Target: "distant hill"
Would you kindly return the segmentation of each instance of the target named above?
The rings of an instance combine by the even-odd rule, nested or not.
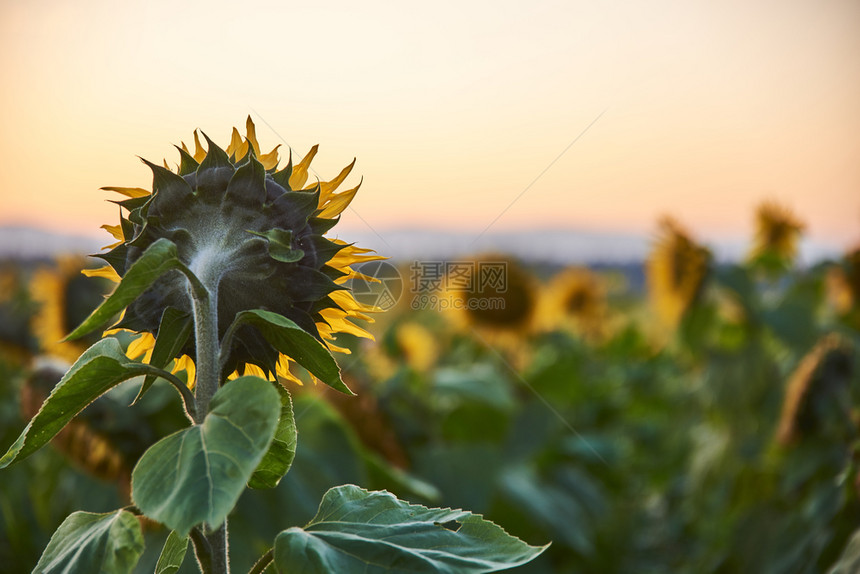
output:
[[[652,240],[650,236],[643,234],[566,230],[541,230],[489,232],[481,237],[465,232],[450,232],[416,229],[412,230],[345,231],[342,238],[361,247],[370,248],[395,260],[444,260],[482,252],[496,251],[512,254],[526,261],[556,265],[587,264],[617,265],[641,263],[649,252]],[[0,226],[0,258],[37,259],[53,257],[63,253],[95,253],[112,240],[106,233],[103,238],[60,234],[23,226]],[[747,242],[728,240],[709,245],[720,261],[732,261],[744,257],[748,248]],[[830,257],[839,257],[840,250],[832,246],[806,241],[801,245],[801,261],[806,264]]]
[[[89,254],[99,252],[102,247],[110,242],[110,238],[105,234],[104,240],[93,237],[61,234],[24,226],[0,226],[0,257],[4,258],[27,259],[42,259],[54,257],[61,254]]]

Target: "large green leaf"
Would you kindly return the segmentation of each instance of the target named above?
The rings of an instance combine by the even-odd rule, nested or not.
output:
[[[131,572],[137,563],[144,549],[144,542],[138,518],[126,511],[119,510],[108,514],[97,514],[79,511],[72,514],[61,524],[50,540],[33,572],[41,574],[59,573],[68,574],[83,572],[97,574],[115,574]]]
[[[254,472],[248,484],[252,488],[273,488],[277,486],[282,478],[289,470],[295,457],[297,442],[297,431],[294,417],[292,401],[289,392],[279,384],[275,382],[275,386],[280,396],[281,411],[274,438],[268,450]]]
[[[0,460],[1,469],[28,456],[46,444],[76,415],[94,400],[123,381],[136,376],[152,372],[152,367],[131,361],[123,352],[119,342],[113,338],[107,338],[98,342],[84,352],[55,387],[36,415],[30,422],[16,441]]]
[[[280,398],[270,382],[249,375],[229,382],[216,393],[210,404],[211,409],[202,423],[180,431],[162,439],[145,452],[132,473],[132,495],[135,502],[145,515],[166,525],[184,536],[193,526],[203,523],[216,529],[232,509],[267,450],[275,434],[280,412]]]
[[[155,569],[155,574],[175,574],[181,566],[186,554],[189,541],[187,537],[181,536],[174,531],[171,531],[166,540]]]
[[[303,573],[357,572],[369,573],[484,573],[526,564],[540,554],[546,547],[533,547],[508,534],[501,528],[477,515],[461,510],[429,508],[400,501],[386,491],[369,492],[351,484],[330,489],[323,498],[316,516],[303,528],[294,527],[280,533],[275,539],[274,560],[278,572]]]
[[[341,380],[339,367],[327,349],[316,339],[291,320],[278,314],[263,310],[251,310],[238,313],[233,325],[248,324],[254,325],[262,334],[271,345],[281,353],[287,355],[326,384],[337,390],[350,395],[354,394]]]
[[[198,290],[202,287],[183,263],[178,258],[176,245],[166,238],[160,238],[147,248],[141,256],[129,267],[121,281],[112,294],[79,326],[67,336],[67,340],[76,339],[99,327],[130,304],[157,280],[163,274],[172,270],[179,270],[186,274]]]

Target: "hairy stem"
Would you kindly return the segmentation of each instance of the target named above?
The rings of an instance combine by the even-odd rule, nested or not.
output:
[[[199,568],[203,574],[210,574],[213,572],[212,563],[212,549],[210,543],[200,530],[196,528],[192,528],[189,534],[193,545]]]
[[[217,309],[217,280],[208,284],[208,292],[203,294],[197,289],[189,289],[193,305],[196,347],[196,377],[195,396],[196,406],[194,418],[196,424],[202,424],[208,412],[211,400],[220,387],[220,351]],[[229,574],[227,524],[226,519],[220,528],[204,535],[207,542],[212,574]]]
[[[212,291],[204,300],[194,295],[193,303],[196,344],[196,383],[195,394],[196,404],[195,423],[201,424],[209,410],[209,403],[220,386],[219,377],[220,373],[219,362],[220,349],[218,333],[217,302],[216,292]]]
[[[227,520],[226,518],[220,528],[207,534],[206,537],[212,549],[212,570],[213,574],[230,574],[227,530]]]
[[[262,574],[266,569],[273,561],[273,555],[274,549],[269,549],[266,553],[262,555],[249,571],[248,574]]]

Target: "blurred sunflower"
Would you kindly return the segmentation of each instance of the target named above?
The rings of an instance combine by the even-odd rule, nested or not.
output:
[[[538,290],[536,282],[532,275],[513,258],[499,254],[488,254],[465,261],[452,263],[438,296],[439,304],[456,328],[464,332],[473,333],[494,347],[499,347],[518,369],[526,362],[524,340],[536,328],[536,314],[538,302]]]
[[[829,334],[820,340],[815,346],[801,361],[791,376],[787,385],[777,432],[777,441],[784,445],[789,445],[804,437],[808,437],[817,432],[824,426],[839,426],[839,422],[847,422],[851,420],[850,408],[851,402],[849,389],[853,376],[853,366],[852,349],[848,341],[836,334]]]
[[[64,256],[57,259],[52,267],[43,267],[36,270],[31,279],[30,286],[31,296],[37,307],[32,323],[33,332],[38,342],[39,351],[44,354],[51,355],[72,363],[99,337],[90,335],[76,341],[63,341],[64,337],[87,317],[90,311],[98,305],[110,288],[110,282],[100,278],[90,278],[85,276],[88,272],[86,258],[79,256]]]
[[[30,329],[31,319],[36,309],[29,292],[27,281],[24,271],[19,264],[12,262],[5,262],[0,265],[0,357],[22,366],[36,350],[37,344]]]
[[[606,288],[601,278],[586,268],[574,268],[566,269],[556,274],[541,293],[540,309],[538,320],[541,327],[549,330],[565,328],[589,337],[601,335],[606,326],[607,305],[606,300]]]
[[[833,267],[828,271],[827,282],[828,298],[840,315],[847,315],[860,305],[860,248],[857,248],[846,254],[841,264]]]
[[[659,235],[654,247],[646,263],[647,280],[651,299],[661,320],[668,326],[677,326],[684,314],[699,297],[705,283],[711,261],[711,255],[709,250],[697,244],[683,227],[673,219],[667,217],[661,220]]]
[[[786,267],[793,261],[797,253],[799,237],[805,226],[793,213],[789,208],[772,201],[768,201],[761,204],[756,211],[756,230],[754,243],[750,256],[750,260],[760,262],[770,268]]]
[[[439,351],[436,337],[425,327],[419,323],[411,321],[398,324],[395,333],[395,342],[397,350],[409,367],[419,372],[426,372],[434,365],[439,355]]]
[[[126,500],[130,500],[130,463],[109,437],[95,429],[90,423],[94,409],[104,408],[105,400],[101,399],[91,405],[82,415],[77,417],[61,430],[52,441],[52,445],[85,471],[99,479],[118,484]],[[25,419],[30,419],[38,412],[45,400],[68,369],[70,365],[60,360],[50,359],[42,357],[36,360],[34,367],[21,389],[20,402],[21,413]]]
[[[222,337],[238,312],[262,308],[287,317],[334,351],[350,352],[333,344],[338,332],[373,338],[352,320],[373,321],[367,314],[378,309],[357,302],[342,285],[355,274],[350,265],[384,258],[339,240],[324,237],[353,199],[361,184],[347,191],[335,192],[352,170],[355,160],[331,180],[307,185],[310,165],[319,148],[315,145],[301,161],[293,166],[292,158],[279,170],[278,145],[268,153],[261,153],[252,119],[247,117],[245,138],[234,128],[229,146],[224,151],[204,135],[209,145],[205,151],[195,130],[193,154],[183,142],[179,148],[180,164],[172,169],[145,162],[153,172],[153,192],[141,188],[105,187],[128,198],[117,203],[130,213],[115,226],[104,226],[116,239],[109,253],[98,255],[110,264],[92,274],[119,279],[150,244],[163,237],[176,243],[179,258],[202,279],[218,286],[218,332]],[[169,307],[190,317],[191,311],[184,278],[167,273],[126,309],[116,328],[141,334],[128,350],[128,354],[149,361],[163,315]],[[287,379],[302,384],[290,370],[291,359],[272,348],[255,328],[247,324],[236,331],[224,372]],[[189,384],[193,384],[194,345],[187,342],[173,368],[189,368]]]

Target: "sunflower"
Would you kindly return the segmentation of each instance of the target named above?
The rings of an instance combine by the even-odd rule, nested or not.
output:
[[[104,399],[94,402],[83,415],[75,418],[57,434],[52,443],[56,448],[76,464],[90,474],[105,481],[117,483],[122,490],[124,498],[129,500],[130,463],[122,452],[106,434],[97,430],[89,423],[94,408],[104,408]],[[20,407],[22,415],[28,419],[36,415],[43,403],[69,367],[64,361],[41,357],[36,360],[33,369],[22,386],[20,397]]]
[[[834,417],[834,405],[837,413],[842,410],[846,420],[850,420],[851,416],[847,411],[850,406],[849,386],[853,375],[852,348],[846,340],[834,333],[822,338],[802,360],[791,376],[787,386],[777,433],[777,441],[784,445],[792,444],[802,437],[807,437],[816,432],[823,426],[836,421],[839,417]]]
[[[521,334],[533,328],[537,303],[537,288],[531,275],[514,259],[506,255],[488,254],[465,261],[450,262],[441,294],[440,306],[451,309],[458,324],[474,328],[490,334]]]
[[[21,365],[26,363],[37,348],[37,344],[31,332],[30,324],[35,310],[35,305],[30,295],[25,274],[20,265],[13,262],[2,262],[0,266],[0,358]]]
[[[827,279],[828,297],[838,313],[842,315],[849,315],[860,303],[860,248],[855,248],[854,250],[846,254],[842,263],[831,268],[828,272]]]
[[[419,372],[426,372],[435,364],[439,354],[437,339],[428,329],[419,323],[411,321],[398,324],[394,335],[397,351],[411,368]]]
[[[31,296],[37,308],[32,321],[32,328],[41,353],[54,356],[73,363],[86,348],[98,338],[91,335],[76,341],[63,341],[64,336],[84,320],[91,309],[97,306],[108,291],[110,283],[104,279],[81,276],[88,274],[87,262],[83,256],[62,256],[57,259],[52,267],[43,267],[36,270],[30,281]]]
[[[760,205],[756,213],[756,231],[754,244],[750,256],[751,261],[761,261],[772,260],[775,264],[786,265],[793,261],[797,253],[798,242],[800,235],[804,229],[804,224],[798,220],[789,208],[772,201],[767,201]]]
[[[599,336],[605,327],[607,306],[606,301],[606,288],[601,278],[586,268],[571,267],[557,273],[542,292],[540,305],[539,320],[542,327],[549,330],[567,328],[587,336]]]
[[[661,320],[668,326],[677,326],[684,314],[697,299],[702,291],[712,258],[709,250],[697,244],[686,230],[676,221],[668,217],[661,220],[659,237],[646,263],[647,280],[651,299]]]
[[[530,354],[524,344],[527,335],[534,332],[537,324],[538,290],[536,282],[530,273],[514,259],[506,255],[488,254],[463,261],[450,262],[444,282],[435,297],[439,307],[450,320],[455,329],[471,335],[484,345],[499,352],[518,370],[524,367]]]
[[[102,189],[119,193],[127,198],[117,203],[128,212],[116,226],[103,226],[117,241],[101,256],[109,265],[91,274],[120,279],[151,243],[166,237],[176,244],[179,260],[217,289],[218,334],[223,338],[234,317],[244,310],[263,309],[285,316],[326,345],[331,351],[350,352],[334,344],[338,332],[373,338],[352,320],[372,321],[367,314],[378,309],[357,302],[342,284],[357,274],[349,266],[383,257],[336,239],[324,237],[353,199],[361,184],[345,191],[336,192],[352,170],[355,160],[330,181],[308,184],[310,165],[319,147],[314,145],[305,157],[294,165],[291,156],[285,167],[279,169],[278,145],[268,153],[262,154],[251,117],[247,118],[245,139],[235,128],[225,151],[204,135],[209,146],[205,151],[195,130],[193,152],[183,143],[178,147],[180,162],[174,169],[144,161],[153,172],[153,190],[110,186]],[[166,273],[126,309],[122,318],[113,328],[141,334],[126,353],[149,361],[163,314],[170,308],[188,316],[192,315],[184,278]],[[247,325],[236,331],[223,372],[301,381],[290,372],[291,359],[272,348],[255,328]],[[193,368],[195,346],[190,342],[183,347],[174,368]],[[189,371],[189,385],[195,375]]]

